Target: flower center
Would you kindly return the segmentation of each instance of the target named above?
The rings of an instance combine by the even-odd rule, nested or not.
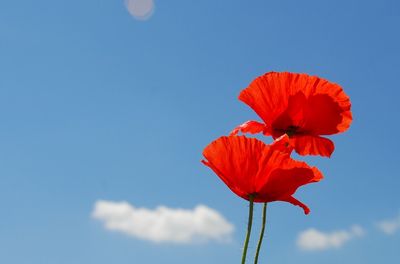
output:
[[[286,131],[285,131],[288,136],[290,137],[294,135],[298,132],[299,127],[297,126],[289,125],[291,126],[287,127]]]

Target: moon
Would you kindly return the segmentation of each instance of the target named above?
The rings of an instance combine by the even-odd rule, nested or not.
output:
[[[152,0],[125,0],[125,4],[128,11],[133,17],[139,20],[146,20],[150,18],[153,13],[154,9],[154,1]]]

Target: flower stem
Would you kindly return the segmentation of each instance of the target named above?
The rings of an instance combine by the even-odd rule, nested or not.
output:
[[[258,262],[259,253],[261,248],[262,242],[264,235],[266,220],[266,215],[267,203],[264,203],[263,207],[262,216],[262,225],[259,239],[258,243],[255,257],[254,262],[254,264],[257,264]]]
[[[244,246],[242,256],[242,264],[245,264],[247,252],[250,236],[252,225],[253,215],[253,211],[254,197],[255,196],[251,195],[249,197],[249,209],[248,224],[246,238],[244,244]]]

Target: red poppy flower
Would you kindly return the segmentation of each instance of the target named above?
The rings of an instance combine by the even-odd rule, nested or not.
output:
[[[349,98],[344,92],[340,86],[318,77],[305,74],[271,72],[255,79],[248,87],[241,91],[239,99],[251,107],[260,117],[265,122],[249,121],[239,126],[232,131],[230,135],[234,135],[239,132],[246,133],[258,133],[263,132],[264,135],[270,135],[276,138],[284,134],[289,135],[291,145],[295,148],[296,152],[302,155],[313,155],[330,156],[334,150],[334,146],[333,142],[319,135],[330,135],[343,132],[348,129],[352,121],[351,106]]]
[[[290,154],[282,151],[287,144],[289,140],[287,136],[281,138],[271,145],[267,145],[258,139],[241,136],[224,136],[214,141],[205,148],[203,154],[206,160],[201,160],[205,165],[211,168],[232,191],[239,196],[248,200],[251,194],[256,202],[286,201],[303,208],[304,212],[308,214],[310,210],[307,206],[296,199],[292,196],[300,186],[310,183],[320,181],[323,177],[317,168],[308,166],[306,163],[294,160],[290,158]]]

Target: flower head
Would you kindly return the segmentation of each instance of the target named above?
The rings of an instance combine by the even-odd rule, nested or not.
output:
[[[252,196],[255,202],[285,201],[301,207],[307,215],[310,211],[308,207],[296,199],[292,196],[300,186],[310,183],[320,181],[323,177],[317,168],[308,166],[306,163],[293,160],[285,149],[289,140],[287,136],[281,138],[271,145],[267,145],[258,139],[241,136],[224,136],[214,141],[204,149],[203,154],[205,158],[202,162],[213,170],[228,187],[237,195],[247,200]]]
[[[255,79],[248,87],[241,91],[239,99],[251,107],[260,117],[264,123],[253,121],[249,121],[239,126],[232,131],[231,135],[234,135],[241,131],[243,133],[262,133],[267,136],[272,135],[275,139],[286,133],[290,138],[290,143],[299,155],[313,155],[330,156],[334,150],[334,143],[320,135],[330,135],[343,132],[348,129],[352,121],[351,104],[348,97],[340,86],[318,77],[305,74],[300,74],[284,72],[280,73],[274,72],[270,72]]]

